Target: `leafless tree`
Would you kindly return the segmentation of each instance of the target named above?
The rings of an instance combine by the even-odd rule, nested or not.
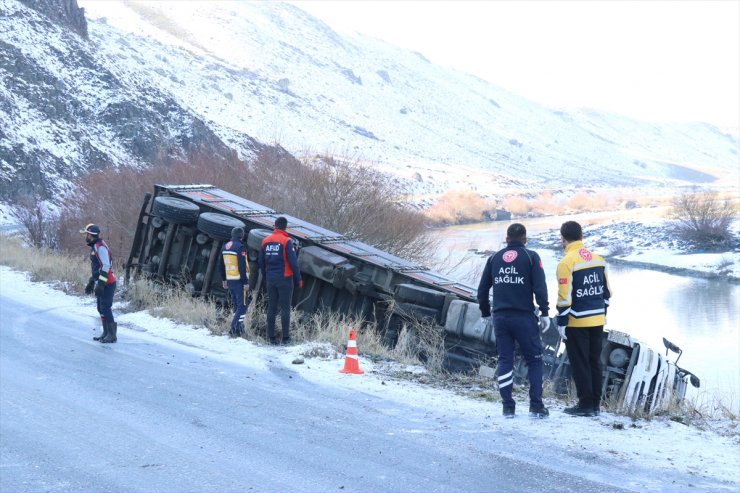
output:
[[[733,220],[737,215],[737,209],[729,199],[720,199],[716,192],[682,194],[674,199],[671,215],[675,222],[675,233],[682,239],[699,248],[713,248],[726,245],[732,240],[732,234],[730,229]]]
[[[40,197],[35,195],[22,197],[11,210],[13,216],[20,224],[24,228],[23,235],[28,242],[33,246],[37,248],[56,248],[58,239],[56,233],[57,230],[56,219],[53,212]]]

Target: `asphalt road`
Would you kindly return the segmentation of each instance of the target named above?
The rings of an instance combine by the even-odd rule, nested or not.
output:
[[[91,321],[65,314],[64,306],[40,309],[0,296],[0,492],[280,492],[297,491],[320,492],[477,492],[570,491],[579,493],[624,491],[589,479],[600,466],[567,474],[532,459],[533,444],[515,435],[480,431],[479,424],[352,391],[317,385],[278,365],[267,372],[218,360],[199,349],[149,343],[128,330],[117,344],[104,345],[91,340]]]

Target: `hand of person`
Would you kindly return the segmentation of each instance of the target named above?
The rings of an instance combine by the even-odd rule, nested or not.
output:
[[[105,285],[103,282],[99,281],[95,284],[94,292],[96,297],[98,297],[102,296],[104,291]]]
[[[539,319],[539,326],[543,334],[549,330],[550,326],[550,318],[547,316],[540,316]]]
[[[558,331],[560,335],[563,340],[567,340],[567,338],[565,334],[566,326],[558,326]]]
[[[225,280],[223,281],[222,282],[222,287],[223,289],[227,289],[228,285],[227,286],[227,281]]]
[[[299,289],[302,289],[304,285],[304,282],[302,278],[299,282],[298,287],[299,285]]]
[[[91,277],[88,282],[84,290],[85,294],[89,295],[93,293],[93,291],[95,283],[95,279]]]
[[[482,320],[483,325],[486,329],[492,325],[492,318],[490,315],[486,317],[481,317],[481,322]]]

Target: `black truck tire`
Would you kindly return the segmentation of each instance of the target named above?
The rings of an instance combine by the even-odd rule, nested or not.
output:
[[[200,231],[207,234],[215,239],[222,240],[226,240],[231,239],[231,232],[233,228],[238,227],[246,229],[245,223],[233,217],[217,213],[205,212],[198,217],[197,227]]]
[[[161,217],[170,222],[176,224],[186,224],[194,222],[198,217],[200,211],[199,207],[195,204],[182,199],[166,196],[155,197],[152,206],[152,214]]]

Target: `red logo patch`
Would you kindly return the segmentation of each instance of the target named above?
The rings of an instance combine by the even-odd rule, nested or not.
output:
[[[559,278],[558,280],[559,284],[567,284],[567,279],[565,278]]]
[[[518,255],[517,251],[514,250],[505,251],[502,257],[505,262],[510,263],[514,261],[517,257]]]
[[[584,248],[579,250],[579,253],[580,257],[586,261],[590,261],[592,260],[592,256],[591,252]]]

